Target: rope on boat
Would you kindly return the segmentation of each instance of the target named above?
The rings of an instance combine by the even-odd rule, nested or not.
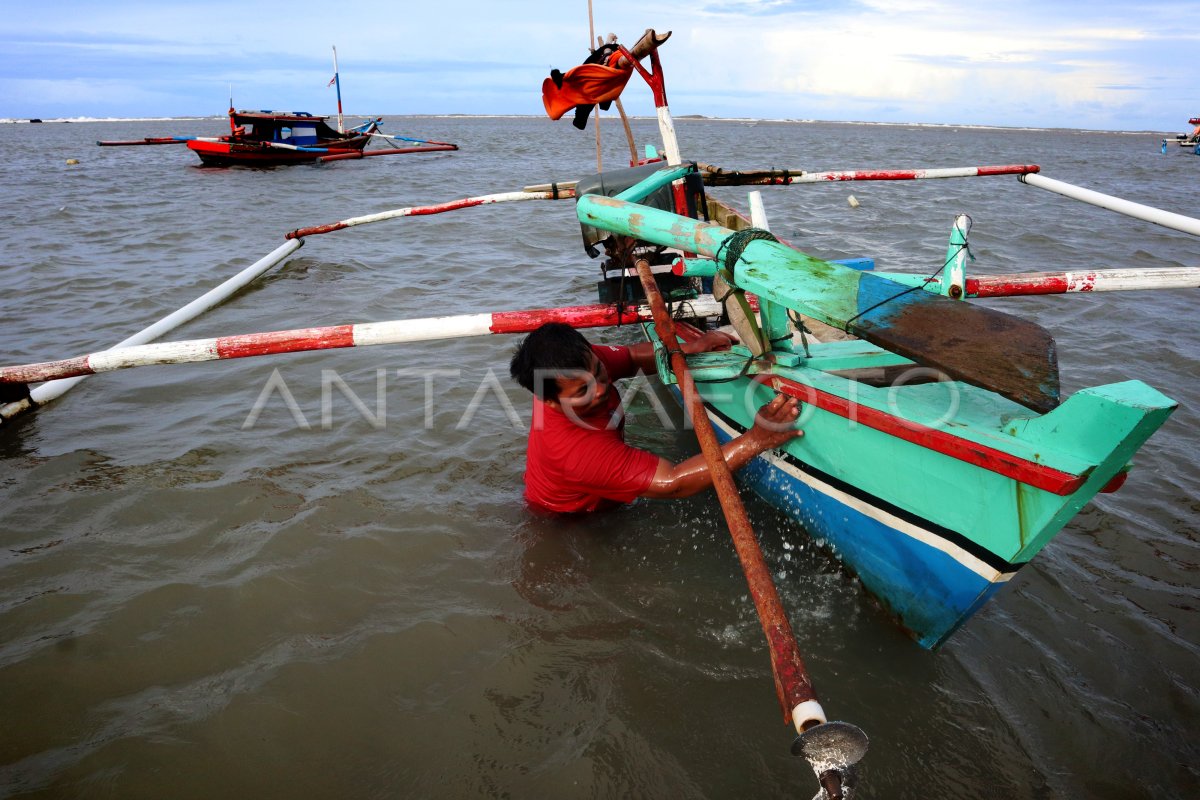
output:
[[[966,240],[962,244],[951,246],[944,263],[929,275],[919,284],[907,288],[868,307],[846,320],[842,328],[845,332],[850,332],[850,325],[859,318],[880,307],[911,293],[923,290],[925,285],[937,281],[939,275],[956,259],[964,252],[973,262],[975,259]],[[962,215],[967,217],[969,229],[970,216]]]
[[[725,251],[724,270],[728,273],[726,277],[732,284],[736,265],[742,256],[745,249],[751,242],[759,240],[778,242],[778,238],[765,229],[750,227],[735,232],[725,240],[717,250],[713,259],[721,263],[721,252]]]

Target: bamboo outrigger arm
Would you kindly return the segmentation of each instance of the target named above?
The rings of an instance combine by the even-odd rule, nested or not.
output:
[[[1022,183],[1040,188],[1083,202],[1172,229],[1200,236],[1200,220],[1105,194],[1039,175],[1030,174],[1019,177]]]
[[[849,170],[810,172],[802,169],[778,169],[745,171],[729,170],[710,164],[698,163],[697,167],[700,171],[706,185],[713,186],[770,185],[785,185],[856,181],[892,181],[1016,175],[1020,176],[1040,172],[1040,166],[1031,164],[978,166],[970,167],[903,169],[881,170]]]
[[[61,360],[5,367],[0,367],[0,385],[50,381],[135,367],[234,359],[256,356],[500,334],[527,333],[548,322],[562,322],[577,328],[605,327],[649,321],[652,315],[648,306],[619,306],[615,304],[589,305],[473,314],[271,331],[211,338],[122,347]],[[718,316],[721,312],[721,305],[712,299],[686,301],[689,312],[696,316]]]
[[[272,268],[284,261],[303,245],[303,240],[286,241],[269,254],[194,300],[113,346],[110,350],[139,346],[152,341],[200,315],[224,301]],[[84,379],[84,373],[76,373],[72,376],[61,375],[37,379],[48,381],[36,387],[23,398],[0,405],[0,424],[60,397]]]

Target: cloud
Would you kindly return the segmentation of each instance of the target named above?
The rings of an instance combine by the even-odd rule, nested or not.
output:
[[[698,6],[681,1],[606,0],[595,5],[597,33],[617,32],[629,44],[648,26],[676,32],[662,54],[669,96],[676,113],[770,117],[869,118],[924,122],[970,121],[997,124],[1171,129],[1194,110],[1178,109],[1179,100],[1196,96],[1186,72],[1200,40],[1200,4],[1131,6],[1103,0],[983,2],[967,8],[941,0],[814,1],[742,0]],[[270,5],[214,0],[197,10],[158,2],[74,0],[65,4],[28,4],[0,21],[0,42],[7,56],[0,64],[0,116],[43,116],[116,113],[153,116],[220,112],[230,82],[239,97],[255,104],[320,109],[329,99],[323,88],[332,70],[330,46],[337,43],[347,105],[387,113],[459,111],[540,113],[539,83],[552,66],[563,69],[583,60],[587,38],[587,9],[527,0],[509,0],[500,16],[483,0],[453,0],[399,7],[376,0],[361,0],[354,14],[328,15],[316,0],[293,0],[286,16]],[[649,92],[635,80],[624,101],[631,114],[654,114]]]

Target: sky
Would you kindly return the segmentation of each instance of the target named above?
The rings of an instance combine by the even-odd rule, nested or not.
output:
[[[1184,132],[1189,117],[1200,115],[1200,89],[1194,70],[1200,47],[1200,2],[1141,3],[1124,0],[978,0],[972,4],[939,0],[740,0],[675,2],[592,0],[596,30],[631,45],[647,27],[674,33],[661,52],[668,99],[674,115]],[[587,57],[588,0],[437,0],[420,4],[361,0],[345,5],[299,0],[281,3],[211,0],[201,4],[138,0],[57,0],[14,5],[0,20],[0,118],[143,118],[224,115],[232,88],[235,106],[336,114],[331,47],[337,46],[344,110],[349,115],[442,114],[541,115],[540,86],[552,67],[565,70]],[[631,115],[654,115],[650,90],[635,78],[622,100]]]

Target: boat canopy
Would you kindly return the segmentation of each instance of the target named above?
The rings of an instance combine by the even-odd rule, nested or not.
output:
[[[300,146],[311,146],[323,141],[338,139],[345,137],[326,124],[327,116],[317,116],[304,112],[279,112],[264,110],[260,111],[237,111],[231,115],[235,126],[244,130],[245,139],[267,141]]]

